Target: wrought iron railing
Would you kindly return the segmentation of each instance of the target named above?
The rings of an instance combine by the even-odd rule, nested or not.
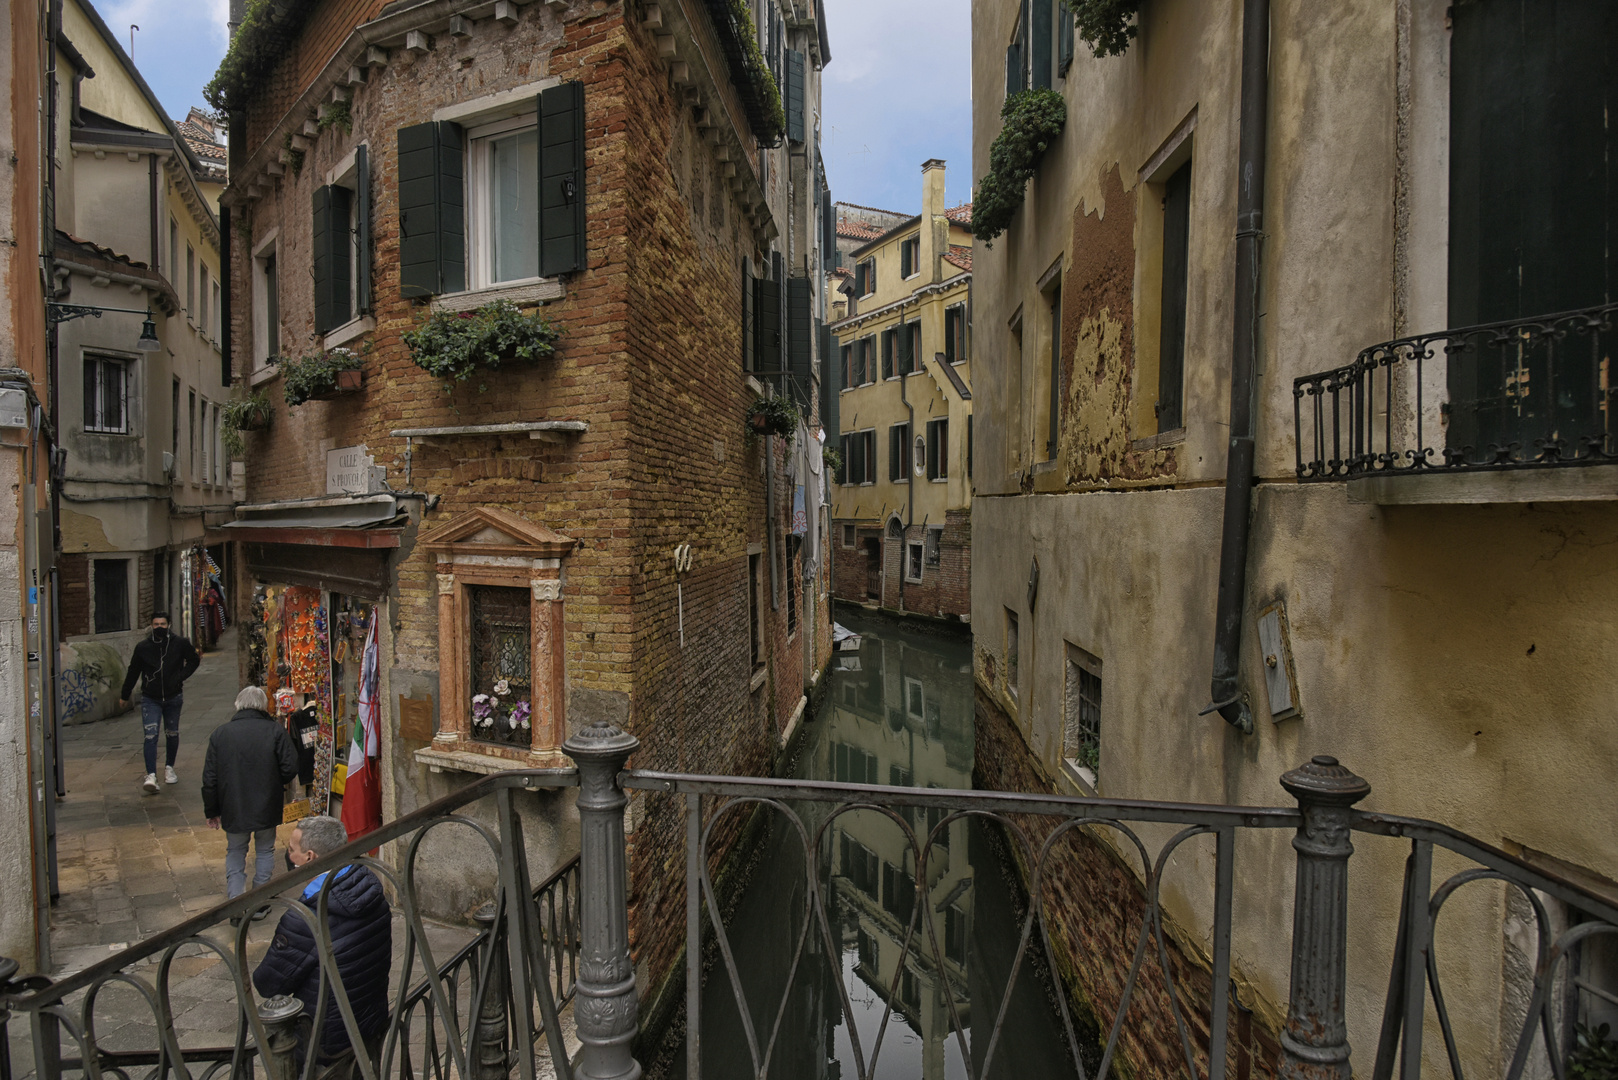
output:
[[[628,790],[683,800],[686,830],[687,1077],[703,1077],[702,941],[711,940],[740,1013],[750,1076],[773,1076],[794,981],[819,963],[838,984],[835,1007],[850,1017],[853,1007],[829,920],[833,876],[824,840],[847,814],[877,814],[902,836],[915,882],[906,904],[884,904],[900,928],[900,959],[881,995],[882,1018],[868,1046],[854,1023],[846,1026],[859,1080],[878,1076],[890,1020],[906,1008],[900,984],[907,953],[952,976],[961,965],[941,939],[929,867],[953,824],[968,819],[990,824],[1012,845],[1026,874],[1028,900],[1005,987],[969,1025],[946,994],[949,1031],[967,1075],[985,1078],[1013,1049],[1001,1043],[1012,986],[1040,951],[1086,939],[1082,921],[1099,916],[1057,898],[1070,844],[1105,837],[1142,901],[1120,986],[1086,991],[1101,1028],[1097,1045],[1085,1048],[1064,994],[1055,994],[1062,1035],[1079,1078],[1115,1076],[1139,1031],[1169,1032],[1187,1078],[1242,1075],[1234,1045],[1233,933],[1237,888],[1273,879],[1275,844],[1261,845],[1259,861],[1238,866],[1238,837],[1289,830],[1295,854],[1290,990],[1278,1069],[1289,1076],[1349,1076],[1346,991],[1351,836],[1410,844],[1397,911],[1354,910],[1360,925],[1397,916],[1397,938],[1371,1077],[1415,1080],[1440,1046],[1457,1080],[1477,1053],[1455,1029],[1451,1002],[1461,998],[1501,1015],[1501,983],[1446,985],[1435,930],[1459,891],[1503,887],[1522,896],[1537,935],[1519,1029],[1501,1032],[1510,1062],[1485,1074],[1521,1078],[1534,1058],[1559,1079],[1567,1075],[1566,1032],[1585,995],[1609,992],[1568,970],[1583,948],[1618,934],[1618,907],[1598,892],[1437,823],[1355,810],[1370,786],[1331,758],[1319,757],[1282,778],[1294,807],[1225,806],[624,771],[637,741],[616,729],[593,726],[566,744],[579,769],[498,773],[372,834],[345,849],[62,980],[0,978],[0,1020],[23,1015],[30,1022],[38,1080],[80,1070],[90,1080],[109,1072],[138,1080],[246,1075],[257,1064],[272,1080],[294,1080],[296,1002],[255,1000],[246,967],[248,922],[233,932],[231,948],[204,933],[267,905],[307,918],[316,930],[323,986],[356,1047],[363,1045],[326,929],[326,886],[312,908],[275,894],[342,865],[363,864],[393,887],[406,930],[404,971],[377,1059],[357,1058],[363,1080],[535,1079],[546,1057],[556,1077],[589,1079],[638,1075],[630,1046],[638,1028],[636,982],[630,959],[624,821]],[[710,871],[717,837],[734,837],[740,814],[773,814],[802,845],[804,874],[782,996],[759,1000],[759,987],[744,984]],[[444,827],[469,829],[498,860],[498,884],[475,937],[442,963],[434,956],[418,906],[416,878],[426,837]],[[169,965],[185,945],[200,946],[227,961],[239,1009],[235,1046],[197,1051],[181,1046],[168,1004]],[[517,792],[577,785],[581,856],[535,889],[528,880]],[[119,982],[135,988],[150,1007],[162,1043],[153,1055],[120,1058],[96,1044],[94,996]],[[1206,921],[1171,933],[1162,900],[1172,863],[1175,888]],[[557,1012],[573,989],[579,1060],[570,1062]],[[399,840],[399,872],[363,854],[361,847]],[[1181,951],[1179,931],[1209,943],[1206,962]],[[461,811],[480,800],[493,801],[493,829]],[[1246,914],[1274,937],[1286,933],[1260,912]],[[1558,930],[1554,906],[1562,905],[1572,926]],[[138,973],[147,962],[158,965],[153,980]],[[63,1033],[77,1060],[62,1059]]]
[[[1614,382],[1611,359],[1613,320],[1618,304],[1577,311],[1494,323],[1401,338],[1367,347],[1348,365],[1300,377],[1294,380],[1296,471],[1303,481],[1340,480],[1368,476],[1618,463],[1618,428],[1612,417]]]

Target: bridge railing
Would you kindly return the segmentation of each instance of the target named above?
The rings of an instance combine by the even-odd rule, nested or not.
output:
[[[1149,978],[1162,979],[1177,1057],[1187,1078],[1240,1075],[1231,1041],[1233,909],[1239,872],[1236,840],[1244,832],[1285,830],[1295,850],[1290,987],[1278,1069],[1285,1077],[1350,1077],[1347,1000],[1349,870],[1355,833],[1410,844],[1397,911],[1355,913],[1358,919],[1397,918],[1398,932],[1371,1076],[1415,1080],[1440,1045],[1457,1080],[1475,1055],[1451,1020],[1450,1002],[1483,994],[1499,1008],[1501,985],[1445,986],[1434,932],[1453,897],[1464,890],[1505,887],[1521,896],[1537,931],[1529,997],[1495,1074],[1514,1080],[1546,1065],[1557,1080],[1569,1074],[1565,1031],[1583,996],[1606,993],[1569,966],[1593,941],[1618,935],[1618,909],[1597,890],[1436,823],[1356,810],[1370,785],[1333,759],[1320,756],[1281,778],[1295,807],[1248,807],[685,775],[623,769],[638,742],[615,728],[592,726],[567,741],[578,769],[510,772],[489,776],[324,858],[62,980],[0,978],[0,1019],[27,1017],[39,1080],[79,1071],[89,1080],[110,1072],[127,1080],[209,1080],[261,1070],[275,1080],[295,1080],[301,1005],[287,999],[256,1000],[247,968],[248,914],[266,906],[307,919],[315,930],[322,984],[313,1030],[336,1008],[353,1046],[366,1044],[335,964],[326,914],[331,877],[308,906],[276,894],[344,865],[365,865],[391,886],[405,926],[404,971],[375,1059],[359,1053],[354,1071],[365,1080],[431,1080],[557,1077],[602,1080],[640,1076],[630,1045],[638,1030],[636,982],[631,961],[624,817],[628,790],[682,798],[686,814],[687,1077],[703,1077],[702,944],[711,940],[738,1006],[751,1076],[768,1078],[782,1067],[779,1042],[795,976],[829,962],[844,1017],[854,1011],[833,930],[829,839],[837,822],[858,812],[885,818],[902,834],[916,885],[895,907],[901,951],[869,1046],[854,1023],[845,1024],[860,1080],[877,1076],[890,1021],[903,1006],[899,975],[910,955],[939,972],[951,967],[949,941],[941,941],[929,870],[953,824],[967,819],[993,823],[1016,851],[1029,892],[1007,983],[970,1024],[947,994],[948,1029],[968,1076],[983,1077],[1015,1050],[1002,1042],[1014,982],[1068,919],[1085,918],[1055,900],[1066,843],[1100,834],[1134,866],[1143,902],[1120,989],[1099,1007],[1100,1047],[1083,1048],[1064,994],[1054,995],[1075,1076],[1115,1077]],[[798,890],[785,991],[769,1001],[744,983],[710,872],[716,843],[740,814],[774,814],[801,843],[805,889]],[[446,958],[435,956],[421,913],[416,880],[427,838],[441,829],[464,829],[498,861],[498,884],[472,939]],[[1169,862],[1196,838],[1211,838],[1213,850],[1205,1001],[1190,1002],[1176,982],[1162,895]],[[185,946],[201,947],[226,962],[239,1009],[235,1045],[189,1050],[176,1035],[169,1000],[170,965]],[[515,795],[525,789],[578,786],[581,855],[536,887],[530,882]],[[114,983],[133,988],[150,1008],[161,1044],[155,1053],[124,1057],[97,1044],[94,997]],[[556,1013],[570,999],[580,1050],[571,1061]],[[365,850],[398,840],[399,870],[371,858]],[[464,811],[492,801],[493,828]],[[210,933],[243,916],[227,947]],[[1579,914],[1564,930],[1552,914],[1553,904]],[[315,1080],[317,1054],[302,1061],[302,1080]],[[1435,851],[1447,875],[1435,882]]]

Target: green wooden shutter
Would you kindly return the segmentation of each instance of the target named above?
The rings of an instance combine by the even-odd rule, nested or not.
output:
[[[900,425],[893,425],[888,428],[889,438],[889,480],[897,482],[903,475],[902,461],[903,447],[905,439]]]
[[[805,141],[806,124],[805,59],[803,52],[788,50],[786,54],[786,80],[785,97],[788,140],[792,142],[801,143]]]
[[[584,173],[585,148],[583,84],[574,80],[545,90],[539,96],[540,186],[539,228],[540,248],[540,275],[549,277],[585,269],[585,196]]]
[[[1075,22],[1074,14],[1064,6],[1057,9],[1058,27],[1058,74],[1065,77],[1074,59]]]
[[[441,293],[462,291],[465,287],[465,221],[463,186],[464,155],[460,125],[449,122],[434,122],[398,129],[399,162],[397,171],[400,214],[400,293],[406,297],[425,297]]]
[[[890,329],[882,331],[880,337],[881,377],[885,380],[894,376],[894,346],[893,341],[894,331]]]
[[[1052,5],[1054,0],[1031,0],[1031,32],[1028,36],[1031,48],[1032,86],[1037,89],[1049,89],[1052,85],[1052,44],[1051,37],[1053,18]]]
[[[372,261],[371,196],[367,145],[361,144],[356,149],[355,168],[356,232],[353,238],[355,254],[354,264],[356,269],[355,296],[357,310],[354,315],[370,312],[373,307],[371,267]]]
[[[896,360],[895,368],[897,374],[901,376],[909,374],[913,369],[911,328],[910,324],[901,323],[895,330]]]
[[[755,278],[752,283],[754,288],[753,302],[755,331],[754,370],[761,373],[777,374],[781,372],[782,345],[781,338],[781,304],[779,283],[766,278]]]
[[[909,241],[907,240],[902,242],[900,247],[901,259],[901,277],[905,278],[909,277],[912,271],[911,260],[911,250]]]
[[[741,274],[742,286],[742,370],[747,371],[754,371],[756,343],[755,306],[754,300],[756,291],[755,279],[744,261]]]
[[[828,443],[840,437],[840,392],[844,378],[841,347],[839,339],[821,322],[818,327],[821,348],[820,357],[821,382],[820,387],[820,412],[822,425],[826,430]]]
[[[1023,89],[1022,82],[1023,59],[1020,42],[1014,41],[1007,47],[1006,58],[1006,77],[1005,96],[1009,98]]]
[[[348,219],[350,215],[350,191],[344,187],[322,186],[313,192],[312,271],[314,286],[314,319],[316,332],[322,334],[349,321],[350,276]]]
[[[792,277],[787,282],[787,343],[788,379],[791,395],[806,416],[812,405],[812,339],[813,331],[811,281],[806,277]]]

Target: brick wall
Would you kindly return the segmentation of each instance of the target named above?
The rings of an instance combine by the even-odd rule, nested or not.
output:
[[[155,564],[154,553],[146,552],[137,557],[132,568],[137,575],[137,607],[131,627],[136,629],[150,625],[154,609]]]
[[[406,488],[405,441],[388,435],[393,428],[562,419],[587,421],[589,432],[558,445],[516,436],[456,437],[413,447],[408,487],[442,497],[420,524],[424,532],[476,506],[498,506],[583,542],[565,562],[563,642],[570,727],[606,713],[642,740],[634,767],[757,775],[772,768],[782,731],[803,694],[807,670],[829,660],[829,613],[817,611],[817,656],[806,664],[803,645],[810,618],[800,603],[800,627],[788,635],[784,594],[779,612],[765,600],[767,678],[752,687],[747,546],[767,544],[763,442],[746,436],[743,415],[754,394],[741,370],[741,262],[766,260],[720,179],[719,163],[674,94],[649,36],[617,8],[579,6],[563,15],[533,3],[510,29],[483,19],[468,38],[442,38],[416,61],[375,70],[352,98],[353,133],[328,129],[308,152],[301,171],[242,214],[253,243],[277,228],[284,352],[315,350],[311,278],[311,192],[358,141],[368,141],[372,163],[375,331],[365,336],[365,386],[357,393],[287,409],[277,378],[263,384],[276,406],[271,429],[247,436],[246,481],[250,503],[323,494],[326,449],[364,443],[395,487]],[[431,118],[434,109],[549,76],[582,81],[585,93],[587,269],[566,279],[566,296],[544,308],[565,330],[555,357],[446,390],[411,361],[400,337],[424,314],[424,304],[399,297],[396,130]],[[684,943],[683,802],[639,795],[631,805],[631,943],[645,988],[662,988]],[[434,556],[415,549],[411,530],[394,561],[394,677],[437,677],[439,628]],[[233,265],[235,356],[251,356],[251,269],[244,257]],[[792,493],[783,443],[774,441],[775,513],[783,587]],[[405,748],[391,767],[413,799],[437,788]],[[288,99],[277,81],[248,131],[270,131]],[[693,569],[677,579],[672,552],[680,543],[693,546]],[[714,848],[725,851],[735,825]]]
[[[1075,1010],[1089,1013],[1098,1023],[1104,1040],[1114,1021],[1147,908],[1141,880],[1111,847],[1078,830],[1069,830],[1046,866],[1045,908],[1056,966]],[[1134,989],[1120,1038],[1123,1074],[1138,1077],[1182,1077],[1185,1067],[1164,974],[1152,940]],[[1058,790],[1042,772],[1015,725],[978,686],[976,690],[974,784],[978,789],[1053,794]],[[1166,949],[1175,989],[1198,1060],[1199,1075],[1207,1075],[1211,972],[1201,959],[1186,955],[1165,915]],[[1277,1076],[1280,1048],[1275,1034],[1259,1023],[1256,1016],[1233,1001],[1228,1034],[1228,1069],[1220,1073],[1244,1078]],[[1059,819],[1024,815],[1016,819],[1037,852]],[[1012,844],[1025,885],[1031,871],[1020,851]]]
[[[90,558],[85,555],[63,554],[58,561],[60,586],[59,604],[62,636],[68,636],[90,634]]]
[[[873,538],[880,542],[885,573],[880,606],[896,611],[955,620],[970,619],[970,578],[971,544],[970,511],[947,511],[937,566],[924,562],[920,582],[903,580],[907,543],[925,543],[928,525],[916,524],[905,530],[903,540],[889,536],[885,529],[857,528],[855,548],[842,547],[842,532],[845,522],[833,522],[833,542],[836,547],[834,567],[834,593],[837,600],[868,604],[868,558],[865,544]]]

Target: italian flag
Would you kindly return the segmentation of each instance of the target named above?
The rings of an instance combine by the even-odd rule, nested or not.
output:
[[[378,829],[382,823],[380,774],[379,770],[380,704],[378,697],[378,626],[381,616],[380,606],[374,610],[363,655],[358,700],[358,716],[347,758],[347,778],[342,803],[341,818],[351,841]]]

